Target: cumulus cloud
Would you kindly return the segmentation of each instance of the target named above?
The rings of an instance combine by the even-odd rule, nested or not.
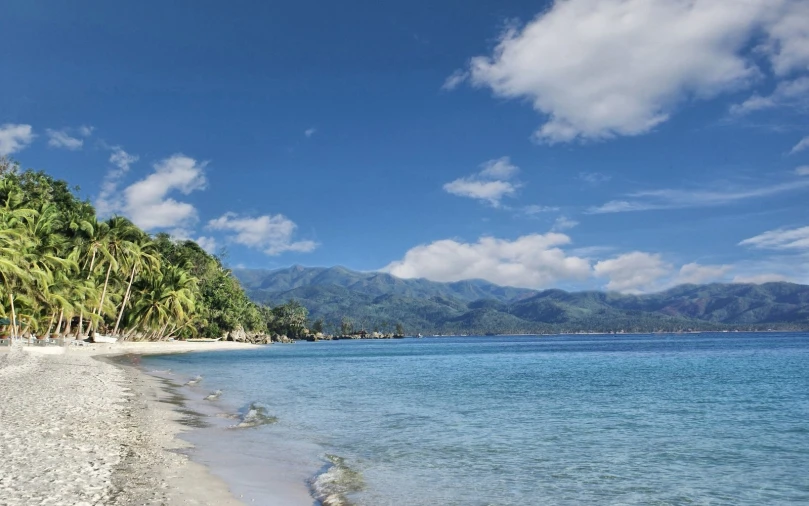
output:
[[[605,289],[625,293],[642,293],[659,289],[661,280],[671,274],[673,267],[662,259],[661,255],[636,251],[629,253],[623,254],[611,259],[599,261],[594,266],[594,272],[597,277],[609,278]]]
[[[644,134],[667,120],[681,101],[688,99],[705,99],[747,86],[768,69],[757,67],[757,57],[764,56],[773,72],[780,77],[805,70],[809,61],[809,10],[804,0],[557,0],[545,11],[522,27],[510,26],[501,36],[491,56],[478,56],[471,59],[468,70],[457,71],[444,82],[444,89],[452,89],[468,77],[473,85],[490,88],[498,97],[528,99],[547,120],[535,133],[536,140],[549,143]]]
[[[198,220],[196,208],[192,204],[176,200],[169,196],[176,192],[187,195],[194,191],[204,189],[206,185],[204,170],[205,164],[183,155],[177,154],[155,163],[151,174],[118,192],[117,187],[119,178],[128,171],[131,164],[137,161],[137,157],[128,154],[117,147],[109,159],[117,167],[108,175],[96,204],[107,213],[121,213],[145,230],[166,229],[181,230],[193,225]]]
[[[739,245],[752,247],[761,249],[784,250],[809,250],[809,226],[799,228],[771,230],[750,238],[741,241]]]
[[[78,150],[82,148],[84,140],[72,136],[64,129],[62,130],[46,129],[46,132],[49,138],[48,143],[49,147],[66,149],[71,150]]]
[[[728,265],[701,265],[697,263],[690,263],[682,266],[679,271],[675,280],[674,284],[702,284],[721,280],[728,272],[732,270],[732,266]]]
[[[206,179],[204,173],[204,163],[200,164],[192,158],[180,154],[176,154],[155,164],[153,173],[124,189],[124,212],[136,224],[146,230],[161,228],[169,228],[191,224],[197,221],[197,210],[191,203],[177,201],[167,195],[176,192],[187,195],[196,190],[205,189]]]
[[[504,157],[488,161],[481,165],[481,170],[474,175],[457,179],[444,185],[443,189],[449,193],[459,196],[482,200],[495,207],[499,207],[503,198],[507,196],[513,196],[521,185],[515,182],[507,181],[519,173],[519,168],[511,163],[509,157]]]
[[[269,255],[274,256],[288,251],[297,252],[312,252],[318,245],[313,241],[308,240],[300,241],[293,241],[293,234],[298,226],[286,217],[280,214],[276,215],[266,215],[255,217],[242,217],[235,213],[229,212],[218,218],[208,222],[208,229],[229,232],[227,237],[231,241],[251,248],[258,249]]]
[[[115,167],[108,171],[102,183],[100,192],[95,203],[96,209],[99,215],[106,216],[123,209],[123,204],[122,196],[118,192],[118,186],[121,179],[129,170],[131,165],[137,162],[139,157],[128,153],[118,146],[112,148],[112,152],[109,158],[109,162]]]
[[[723,184],[721,190],[717,184],[717,190],[693,190],[667,189],[643,191],[627,194],[633,200],[614,200],[599,206],[589,208],[587,212],[591,214],[598,214],[653,210],[704,207],[725,205],[748,199],[765,197],[809,187],[809,180],[795,180],[768,186],[742,187],[727,189],[728,184]]]
[[[31,125],[23,124],[4,124],[0,126],[0,156],[6,156],[22,150],[28,146],[33,140],[35,136]]]
[[[485,236],[471,244],[450,239],[440,240],[410,249],[403,258],[388,265],[382,270],[402,278],[425,278],[436,281],[457,281],[467,279],[482,279],[502,285],[530,288],[543,288],[561,281],[586,279],[591,274],[589,260],[567,254],[562,248],[572,241],[567,235],[552,232],[545,234],[533,234],[520,237],[512,241]]]
[[[790,150],[790,154],[794,154],[802,151],[808,148],[809,148],[809,136],[807,136],[802,139]],[[0,146],[2,145],[1,143]]]

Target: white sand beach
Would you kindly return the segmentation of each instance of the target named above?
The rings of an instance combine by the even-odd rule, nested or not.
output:
[[[242,503],[232,496],[225,483],[179,452],[189,444],[175,437],[183,429],[171,404],[157,401],[168,396],[157,380],[132,368],[116,366],[97,357],[127,354],[175,353],[232,349],[247,349],[253,346],[239,343],[194,343],[166,342],[91,345],[79,347],[0,347],[0,505],[122,505],[126,504],[165,505],[237,505]]]

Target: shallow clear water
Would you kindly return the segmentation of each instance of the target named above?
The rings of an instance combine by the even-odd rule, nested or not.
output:
[[[259,351],[206,353],[143,359],[148,368],[171,369],[176,375],[204,375],[202,390],[222,389],[221,406],[227,410],[253,402],[263,403],[278,422],[246,430],[204,429],[197,445],[216,449],[207,460],[248,497],[256,498],[276,480],[302,480],[323,473],[312,485],[323,493],[340,492],[356,505],[689,504],[809,504],[809,334],[720,334],[678,335],[430,338],[386,341],[345,341],[275,345]],[[241,458],[249,459],[253,474],[233,470]],[[257,471],[264,464],[273,470],[271,480]]]

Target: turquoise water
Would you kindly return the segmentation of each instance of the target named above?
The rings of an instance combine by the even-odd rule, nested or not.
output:
[[[143,359],[147,368],[170,369],[177,377],[203,375],[204,389],[223,389],[218,405],[227,412],[258,402],[278,422],[245,430],[203,429],[195,443],[217,448],[212,463],[240,491],[260,502],[262,487],[272,486],[254,472],[264,461],[275,477],[289,468],[288,478],[313,477],[308,484],[317,497],[339,497],[358,505],[677,504],[809,504],[809,334],[724,334],[675,335],[433,338],[384,341],[340,341],[271,346],[258,351],[208,353]],[[253,479],[232,470],[241,455],[250,460]]]

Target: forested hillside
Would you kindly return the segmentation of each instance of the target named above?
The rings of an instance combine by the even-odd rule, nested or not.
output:
[[[478,280],[449,283],[439,283],[421,279],[400,279],[384,273],[361,273],[342,268],[310,268],[294,266],[274,271],[241,269],[235,271],[250,297],[257,302],[275,304],[294,299],[306,306],[312,318],[323,319],[327,329],[336,329],[347,321],[356,329],[388,331],[399,322],[410,333],[453,334],[476,333],[547,333],[583,331],[628,332],[753,329],[809,329],[809,286],[788,283],[684,285],[659,293],[639,296],[594,291],[573,293],[557,290],[536,291],[504,287]]]

